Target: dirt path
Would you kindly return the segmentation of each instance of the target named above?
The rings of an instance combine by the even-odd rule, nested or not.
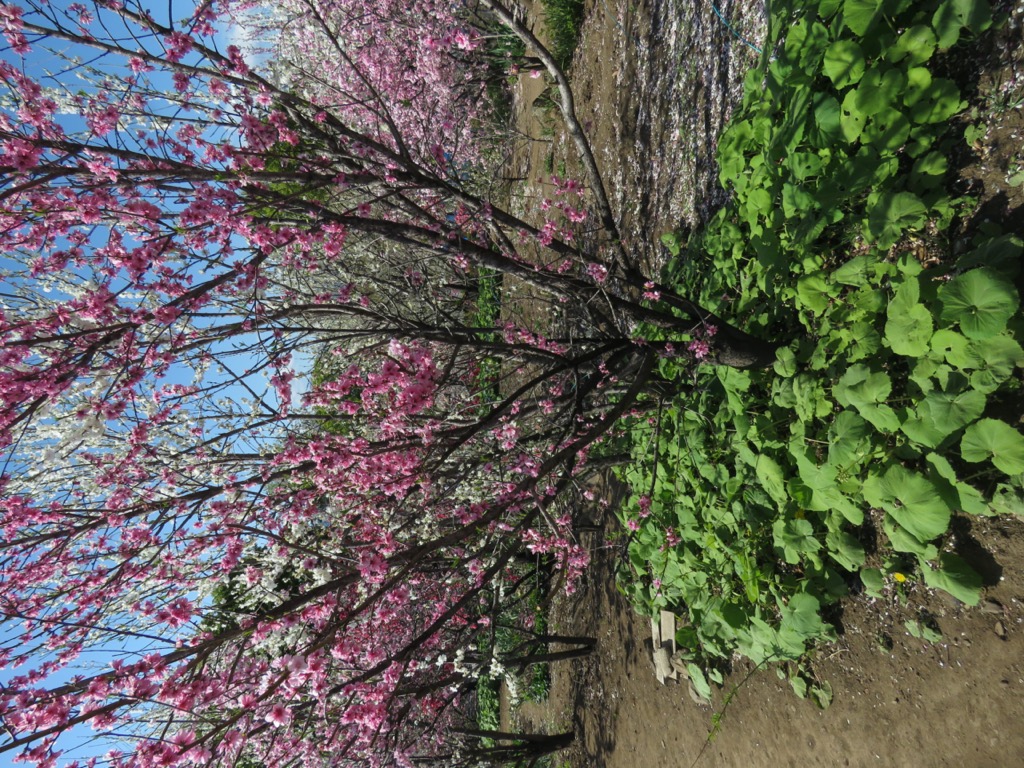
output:
[[[852,599],[835,619],[840,639],[814,659],[814,672],[834,688],[834,703],[826,712],[799,698],[775,674],[737,665],[710,707],[693,701],[685,684],[658,685],[645,643],[650,637],[649,620],[635,615],[613,586],[617,549],[605,543],[617,523],[606,513],[603,534],[587,534],[595,561],[584,586],[574,598],[557,603],[552,628],[565,634],[596,636],[599,649],[588,660],[554,666],[551,696],[545,706],[525,705],[518,716],[522,726],[548,732],[574,726],[578,743],[564,756],[573,768],[629,768],[706,766],[952,766],[972,768],[1024,766],[1024,523],[1012,520],[971,520],[959,532],[963,545],[977,550],[988,588],[982,608],[969,610],[952,599],[917,589],[890,592],[884,599]],[[726,28],[709,3],[678,0],[590,0],[583,38],[572,71],[581,119],[592,140],[629,249],[652,275],[664,263],[657,236],[681,225],[695,226],[723,201],[714,161],[715,145],[764,30],[763,4],[742,0],[717,6],[736,32]],[[541,84],[524,80],[519,100],[520,129],[541,141],[525,142],[518,155],[522,175],[535,179],[574,161],[559,135],[543,128],[531,106]],[[924,621],[941,630],[942,640],[933,644],[912,638],[906,621]],[[1022,121],[1019,110],[1014,119],[991,133],[1004,144]],[[735,688],[715,739],[706,744],[715,715]],[[976,184],[995,162],[986,151],[970,177]],[[1009,50],[1008,72],[1015,77],[1019,56]],[[535,185],[525,195],[542,196],[544,189]],[[1014,157],[1003,147],[1004,164]]]

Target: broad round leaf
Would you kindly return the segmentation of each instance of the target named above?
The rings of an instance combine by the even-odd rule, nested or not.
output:
[[[874,114],[867,123],[862,131],[861,140],[872,145],[882,153],[895,153],[904,145],[909,137],[911,129],[910,120],[899,110],[886,107]]]
[[[829,46],[824,55],[823,68],[825,73],[832,81],[836,88],[840,89],[859,82],[865,71],[865,59],[862,48],[856,42],[849,40],[839,40]]]
[[[860,573],[860,577],[863,584],[868,595],[875,597],[880,597],[884,586],[884,578],[882,572],[876,568],[865,568]]]
[[[958,323],[964,335],[972,339],[983,339],[1000,333],[1019,306],[1019,299],[1015,288],[1001,276],[985,268],[979,268],[959,276],[941,289],[940,296],[942,304],[941,320],[946,324]]]
[[[780,466],[776,461],[765,454],[760,454],[757,459],[755,470],[757,476],[766,492],[781,508],[785,506],[789,498],[786,492],[784,475]]]
[[[944,533],[948,527],[952,511],[935,484],[925,476],[898,465],[892,465],[883,476],[871,475],[864,483],[864,496],[867,501],[886,510],[895,521],[918,541],[923,544]]]
[[[947,435],[977,419],[983,413],[986,402],[985,395],[973,389],[967,389],[960,392],[953,392],[935,391],[930,393],[921,405],[921,411],[942,431]]]
[[[862,113],[869,115],[874,115],[896,103],[900,93],[906,88],[906,76],[899,69],[874,67],[865,73],[856,91],[857,95],[857,106]]]
[[[837,140],[841,133],[840,109],[839,104],[835,98],[826,94],[818,93],[815,97],[814,115],[816,128],[821,140],[814,142],[819,146],[829,146]]]
[[[972,351],[984,361],[970,377],[971,384],[976,390],[986,393],[993,392],[1007,379],[1012,375],[1015,368],[1024,366],[1024,351],[1014,338],[1005,333],[981,340],[977,340],[971,343]]]
[[[960,557],[954,554],[943,552],[940,556],[940,568],[934,571],[929,565],[922,568],[925,583],[931,587],[944,590],[965,604],[973,606],[979,603],[982,585],[982,579],[978,573]]]
[[[944,122],[963,109],[964,105],[960,97],[960,92],[956,85],[950,80],[942,78],[936,78],[925,87],[914,89],[908,88],[904,96],[904,101],[908,108],[908,114],[915,123],[922,124],[934,124]]]
[[[926,219],[927,208],[917,196],[909,192],[889,193],[881,194],[868,211],[868,220],[869,234],[883,248],[890,247],[905,231],[921,226]]]
[[[844,19],[848,28],[857,35],[863,37],[867,31],[881,14],[882,0],[847,0],[844,4]]]
[[[918,301],[919,293],[919,286],[916,278],[909,278],[901,285],[887,310],[887,322],[885,328],[885,338],[890,347],[896,354],[912,357],[924,355],[929,350],[929,342],[933,333],[932,314]]]
[[[859,110],[857,103],[857,91],[849,91],[844,98],[841,108],[840,119],[841,129],[844,137],[848,142],[852,143],[858,139],[868,117]]]
[[[896,45],[890,47],[886,54],[886,58],[893,62],[903,62],[907,65],[913,66],[921,64],[930,59],[933,54],[937,44],[936,36],[930,27],[925,25],[916,25],[904,31],[898,39]]]
[[[961,453],[963,460],[971,462],[983,462],[990,458],[996,467],[1007,474],[1014,475],[1024,472],[1024,436],[1005,422],[989,418],[985,418],[968,427],[961,442]]]

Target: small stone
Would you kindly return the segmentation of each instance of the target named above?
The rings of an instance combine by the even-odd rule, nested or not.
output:
[[[1004,623],[1001,619],[995,623],[994,632],[1001,638],[1005,639],[1007,635],[1007,631]]]
[[[1005,610],[1001,603],[993,599],[986,599],[980,603],[979,607],[982,612],[1002,615]]]

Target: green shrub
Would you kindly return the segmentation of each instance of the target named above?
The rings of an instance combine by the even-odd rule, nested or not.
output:
[[[583,0],[542,0],[544,24],[551,39],[550,50],[560,67],[564,69],[568,67],[578,44],[585,10]]]
[[[634,494],[620,514],[631,532],[622,587],[643,613],[670,608],[687,621],[677,640],[719,682],[716,666],[738,652],[756,663],[788,662],[794,688],[826,704],[831,693],[808,675],[807,652],[835,634],[822,612],[852,590],[876,594],[907,572],[969,604],[978,602],[982,578],[952,549],[949,528],[954,515],[1024,514],[1024,438],[1017,428],[1021,414],[1022,318],[1016,286],[1022,243],[992,230],[978,234],[966,255],[922,261],[916,247],[939,236],[971,202],[949,194],[947,158],[961,137],[951,121],[967,107],[955,83],[938,75],[933,65],[959,40],[981,34],[992,22],[984,1],[826,0],[820,3],[773,3],[768,56],[748,76],[742,105],[719,142],[721,180],[733,199],[685,249],[676,235],[664,239],[677,255],[668,275],[720,314],[739,318],[763,337],[793,340],[779,350],[773,371],[698,368],[680,358],[661,361],[664,377],[693,383],[675,401],[664,404],[654,424],[642,420],[631,427],[634,463],[624,474]]]

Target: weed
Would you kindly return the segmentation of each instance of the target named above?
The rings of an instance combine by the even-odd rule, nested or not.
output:
[[[545,157],[544,165],[544,169],[546,173],[550,174],[554,172],[554,157],[555,157],[553,149],[549,149],[549,150]]]
[[[568,67],[578,44],[585,8],[583,0],[542,0],[544,11],[544,23],[551,40],[550,50],[556,61],[563,70]]]
[[[1007,184],[1011,186],[1020,186],[1024,185],[1024,155],[1018,154],[1011,159],[1007,172],[1006,179]]]
[[[639,421],[632,426],[634,464],[622,472],[634,495],[618,514],[634,532],[619,585],[641,612],[652,615],[666,607],[689,620],[678,640],[708,672],[738,652],[759,666],[770,660],[798,692],[826,705],[832,693],[809,673],[808,653],[835,634],[822,612],[855,587],[878,595],[888,582],[921,581],[973,606],[979,599],[982,579],[953,548],[950,527],[953,515],[1024,514],[1024,438],[1006,414],[1019,389],[1024,323],[1016,287],[1022,242],[991,230],[979,234],[960,257],[924,261],[910,244],[947,229],[971,204],[947,191],[947,157],[960,138],[949,124],[967,108],[956,85],[930,69],[935,56],[992,24],[985,0],[845,3],[773,2],[767,56],[747,78],[743,103],[719,142],[720,178],[733,199],[684,249],[681,236],[662,241],[677,255],[667,279],[701,290],[701,301],[765,336],[784,339],[772,371],[699,368],[680,356],[662,359],[660,372],[667,380],[688,381],[686,396],[664,405],[658,422]],[[880,536],[884,570],[868,566],[863,533],[868,509]],[[667,338],[683,349],[695,338]],[[650,328],[647,338],[666,340],[663,332]]]

